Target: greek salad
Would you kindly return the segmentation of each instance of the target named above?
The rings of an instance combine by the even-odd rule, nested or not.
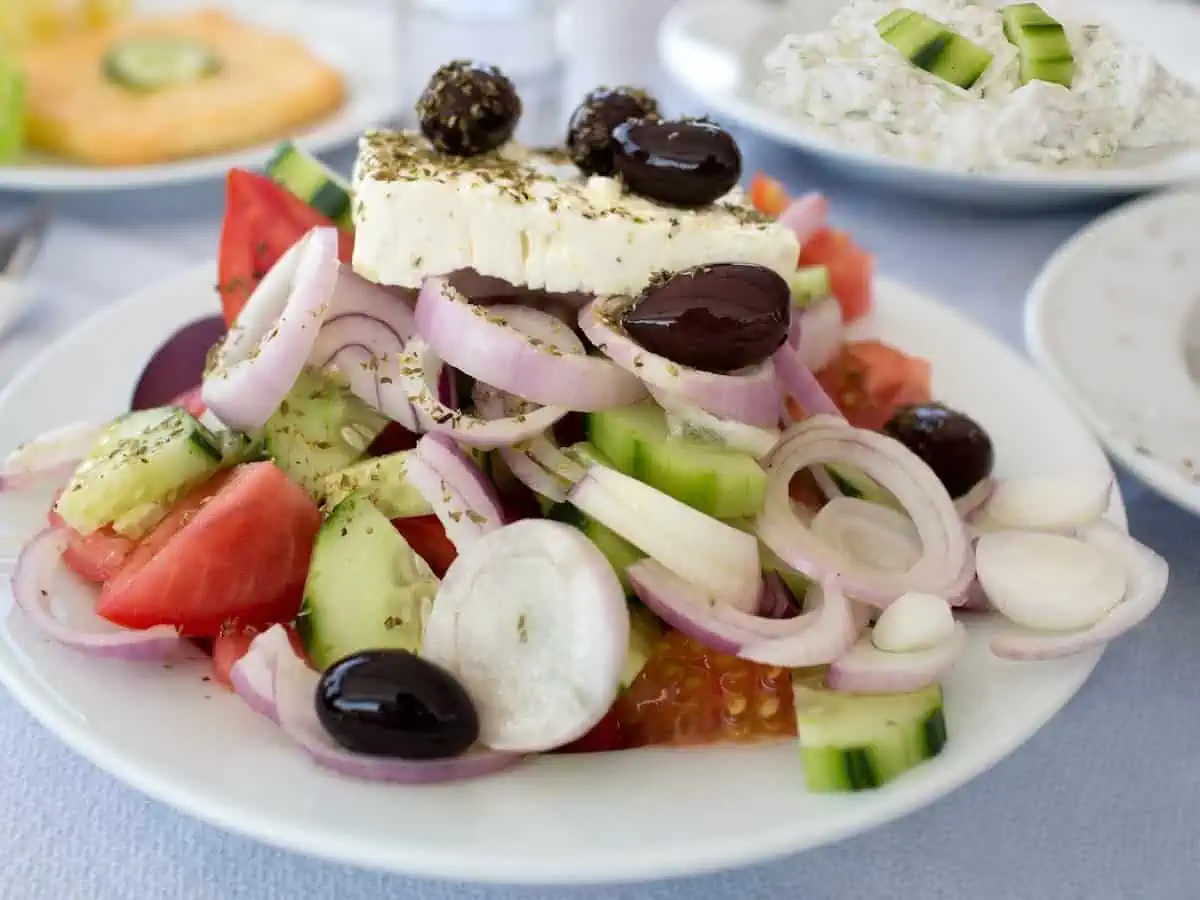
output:
[[[510,81],[497,68],[456,60],[437,71],[419,102],[420,131],[368,133],[349,181],[287,144],[263,175],[230,171],[219,261],[222,317],[183,328],[148,362],[129,413],[110,422],[71,424],[17,447],[0,468],[0,491],[59,483],[46,528],[23,547],[12,582],[16,603],[45,634],[88,655],[156,661],[196,646],[210,653],[214,675],[324,767],[359,778],[415,783],[486,775],[540,754],[790,739],[812,791],[875,789],[939,754],[955,730],[944,714],[941,684],[963,651],[971,614],[1006,620],[989,642],[992,653],[1013,660],[1046,660],[1114,639],[1149,615],[1166,591],[1163,559],[1104,520],[1112,485],[1109,473],[995,479],[993,440],[976,420],[933,399],[928,364],[880,341],[847,340],[844,324],[870,314],[873,260],[850,236],[831,227],[821,195],[793,198],[763,174],[740,191],[741,157],[733,136],[707,120],[665,120],[652,96],[626,87],[592,91],[571,118],[564,148],[532,150],[510,140],[522,106]],[[56,618],[49,585],[62,569],[95,586],[94,624]]]

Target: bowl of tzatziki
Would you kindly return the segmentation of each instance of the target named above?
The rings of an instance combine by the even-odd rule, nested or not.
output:
[[[854,174],[922,194],[1005,206],[1042,207],[1145,191],[1200,178],[1200,68],[1193,75],[1177,50],[1189,29],[1200,37],[1200,10],[1166,3],[1079,5],[1061,0],[797,0],[783,5],[755,0],[694,0],[677,8],[664,25],[659,44],[666,68],[719,115]]]

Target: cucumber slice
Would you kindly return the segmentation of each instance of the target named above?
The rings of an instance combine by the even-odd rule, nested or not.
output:
[[[1017,47],[1020,59],[1020,78],[1024,85],[1036,80],[1060,84],[1069,88],[1075,73],[1075,65],[1069,40],[1061,24],[1035,3],[1021,3],[1004,7],[1001,11],[1004,32],[1007,39]]]
[[[288,140],[278,146],[265,171],[269,177],[321,214],[334,221],[339,227],[349,230],[354,228],[352,209],[352,190],[348,182],[317,159],[301,150]]]
[[[708,515],[722,519],[754,517],[761,509],[765,498],[766,474],[751,455],[690,439],[670,437],[663,411],[651,401],[588,415],[588,432],[591,443],[612,462],[612,467],[629,476],[635,478]]]
[[[433,514],[433,508],[418,490],[407,481],[405,464],[412,451],[404,451],[365,460],[328,475],[323,481],[321,489],[324,505],[331,510],[352,493],[359,493],[389,519],[423,516]]]
[[[805,309],[815,301],[831,295],[832,290],[828,269],[822,265],[815,265],[797,269],[788,279],[792,303],[799,309]]]
[[[386,418],[368,406],[337,381],[307,371],[302,373],[292,390],[263,428],[264,451],[292,478],[319,498],[326,478],[362,458],[370,445],[386,425]]]
[[[391,525],[387,517],[362,495],[351,494],[334,509],[317,534],[297,627],[312,662],[323,670],[344,657],[367,649],[403,649],[415,653],[419,651],[425,624],[440,583],[424,560]]]
[[[838,693],[813,687],[810,679],[793,677],[793,686],[801,755],[809,789],[815,792],[842,792],[872,789],[883,785],[941,752],[947,740],[942,691],[939,685],[933,685],[916,692],[890,695],[858,695]]]
[[[110,523],[129,530],[132,536],[140,536],[144,529],[155,522],[152,506],[168,506],[183,493],[206,480],[223,466],[224,458],[217,439],[188,413],[172,406],[128,414],[112,424],[78,468],[56,503],[56,511],[70,527],[86,535]]]
[[[219,57],[205,44],[192,38],[180,36],[128,37],[113,45],[105,55],[102,64],[104,75],[111,81],[129,90],[151,92],[187,84],[215,74],[221,69]]]
[[[876,28],[883,40],[893,46],[915,66],[963,89],[970,89],[991,64],[994,54],[939,22],[921,13],[905,9],[898,9],[876,22]],[[903,11],[908,14],[901,17],[895,14]]]
[[[24,76],[15,59],[11,58],[0,53],[0,162],[7,162],[16,158],[23,151],[26,95],[26,86]]]

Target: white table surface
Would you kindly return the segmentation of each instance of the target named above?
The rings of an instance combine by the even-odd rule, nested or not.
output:
[[[185,818],[112,780],[62,746],[0,691],[0,899],[5,900],[239,900],[265,898],[296,900],[517,900],[521,898],[651,898],[655,900],[907,898],[926,900],[1180,900],[1200,896],[1200,611],[1198,607],[1200,522],[1122,477],[1133,533],[1167,556],[1173,571],[1168,599],[1147,625],[1113,645],[1080,695],[1028,744],[993,770],[932,807],[861,838],[768,865],[704,879],[576,891],[488,887],[412,881],[320,863],[262,846]],[[1028,284],[1053,248],[1091,217],[1083,212],[1033,219],[980,217],[964,211],[869,195],[779,150],[744,138],[748,172],[761,166],[783,177],[793,190],[820,188],[831,196],[836,221],[877,254],[882,271],[961,309],[1015,347],[1021,347],[1021,307]],[[215,254],[222,187],[208,184],[182,190],[65,200],[37,271],[45,286],[40,303],[15,332],[0,339],[0,384],[38,350],[87,315],[127,292]],[[0,211],[18,201],[0,195]]]

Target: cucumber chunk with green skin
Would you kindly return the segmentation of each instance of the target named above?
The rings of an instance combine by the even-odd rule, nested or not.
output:
[[[832,290],[828,269],[822,264],[800,268],[790,275],[787,280],[789,285],[792,303],[796,308],[805,309],[815,301],[829,296]]]
[[[352,211],[353,193],[348,182],[313,156],[304,152],[288,140],[278,146],[265,171],[269,177],[318,212],[330,219],[341,228],[352,231],[354,227]]]
[[[326,476],[321,487],[324,505],[328,508],[335,507],[352,493],[359,493],[373,504],[389,519],[416,517],[434,514],[432,506],[416,488],[407,481],[405,464],[412,451],[402,451],[384,456],[364,460]]]
[[[334,509],[316,537],[297,628],[312,662],[323,671],[344,657],[368,649],[400,649],[419,652],[425,624],[440,583],[425,561],[392,526],[386,515],[360,494],[351,494]]]
[[[670,436],[663,411],[650,400],[629,406],[588,415],[588,440],[612,462],[612,467],[708,515],[721,519],[753,517],[761,510],[765,498],[766,474],[752,455],[688,438]]]
[[[1069,88],[1075,74],[1075,65],[1070,42],[1061,24],[1035,3],[1022,3],[1006,6],[1001,11],[1004,33],[1007,39],[1017,47],[1020,60],[1020,78],[1024,85],[1036,80],[1060,84]]]
[[[148,92],[184,85],[215,74],[221,69],[220,59],[208,46],[198,40],[181,36],[134,36],[120,41],[107,52],[101,65],[106,78],[129,90]]]
[[[847,792],[877,788],[939,754],[946,744],[947,736],[941,686],[933,685],[912,693],[887,695],[845,694],[813,687],[811,679],[794,677],[793,684],[801,756],[809,788],[815,792]]]
[[[70,527],[86,535],[114,522],[129,529],[133,536],[140,536],[148,521],[153,524],[152,506],[167,505],[220,470],[225,460],[216,438],[187,412],[171,406],[131,413],[113,422],[75,472],[55,505],[56,511]]]
[[[301,375],[291,391],[262,429],[265,453],[293,479],[319,498],[326,478],[362,458],[370,445],[386,425],[387,419],[364,403],[339,382],[306,370]]]
[[[26,83],[23,73],[16,60],[0,52],[0,162],[8,162],[14,160],[24,149],[24,131],[26,96]]]
[[[877,21],[876,28],[883,40],[894,47],[915,66],[963,89],[970,89],[991,64],[993,54],[940,22],[921,13],[901,8]],[[902,11],[908,13],[902,17],[895,14]]]

